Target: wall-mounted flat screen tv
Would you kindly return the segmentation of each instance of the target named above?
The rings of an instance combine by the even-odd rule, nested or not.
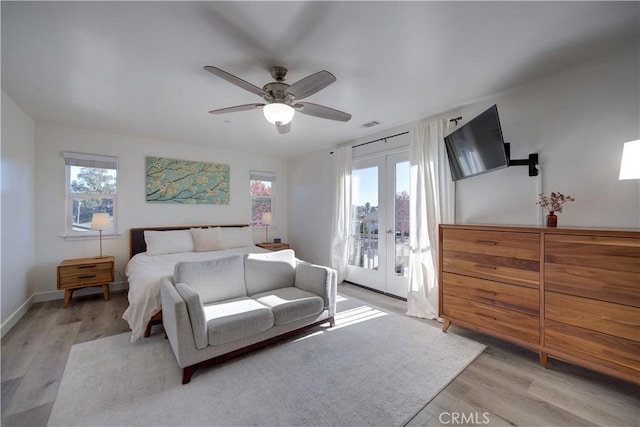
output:
[[[453,180],[456,181],[498,169],[509,167],[509,160],[506,151],[498,114],[497,106],[494,105],[444,138]]]

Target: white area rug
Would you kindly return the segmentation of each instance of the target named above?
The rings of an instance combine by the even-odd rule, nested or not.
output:
[[[381,311],[355,299],[339,297],[335,328],[319,327],[301,336],[210,368],[197,370],[189,384],[181,385],[181,373],[168,342],[161,333],[132,345],[128,333],[73,346],[49,420],[49,425],[159,426],[400,426],[407,422],[484,350],[484,345],[442,331],[411,318]]]

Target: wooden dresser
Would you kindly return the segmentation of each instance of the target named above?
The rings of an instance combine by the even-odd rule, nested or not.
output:
[[[542,366],[546,367],[548,357],[558,358],[640,384],[640,231],[472,225],[440,225],[439,315],[444,319],[444,332],[452,323],[498,337],[538,352]]]

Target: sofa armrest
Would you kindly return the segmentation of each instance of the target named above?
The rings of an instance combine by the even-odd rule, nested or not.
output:
[[[176,283],[175,288],[185,302],[187,309],[196,346],[196,348],[201,349],[206,348],[208,344],[207,326],[203,303],[199,294],[185,283]]]
[[[187,307],[185,302],[176,289],[169,276],[161,279],[161,290],[163,325],[168,338],[177,360],[180,367],[184,367],[193,363],[190,356],[196,351],[196,346]]]
[[[336,309],[337,281],[337,274],[335,270],[324,266],[316,265],[301,261],[298,261],[296,268],[295,287],[299,288],[318,295],[323,298],[325,305],[325,309],[329,309],[329,315],[334,317]]]

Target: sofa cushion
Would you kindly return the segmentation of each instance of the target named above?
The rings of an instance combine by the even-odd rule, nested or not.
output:
[[[242,255],[228,257],[214,260],[186,262],[180,262],[176,264],[174,272],[174,283],[185,283],[192,289],[199,294],[203,304],[208,304],[233,298],[243,297],[247,295],[244,281],[244,274],[243,259]]]
[[[270,308],[273,312],[275,325],[284,325],[311,316],[316,316],[321,313],[324,308],[324,300],[319,296],[301,289],[293,287],[286,287],[257,294],[252,296],[253,299]]]
[[[206,319],[209,345],[221,345],[265,331],[274,325],[274,316],[272,312],[269,308],[250,298],[243,297],[203,306]]]
[[[275,289],[286,287],[294,285],[296,272],[296,262],[294,250],[289,249],[280,251],[245,255],[245,275],[247,294],[250,296]]]

